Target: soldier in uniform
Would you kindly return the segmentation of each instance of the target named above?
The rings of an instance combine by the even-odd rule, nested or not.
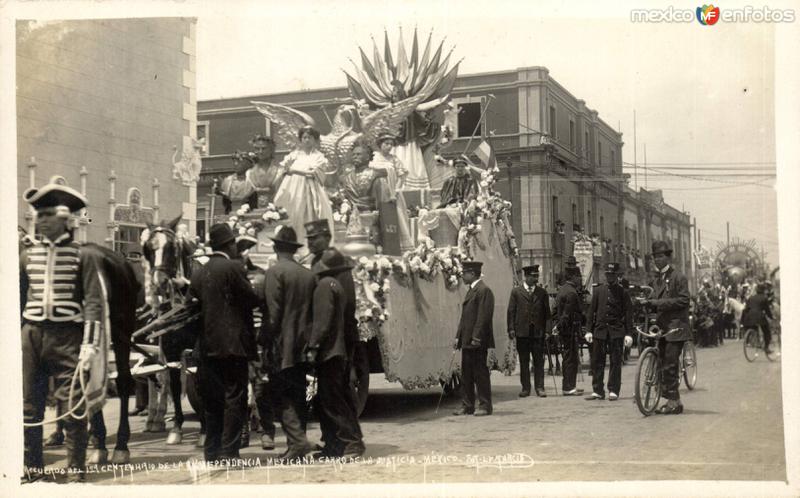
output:
[[[690,296],[687,278],[671,264],[672,248],[668,242],[657,240],[652,243],[652,257],[657,270],[657,276],[648,284],[654,289],[650,299],[641,301],[645,306],[649,306],[656,314],[656,323],[667,335],[659,340],[659,352],[662,357],[662,378],[665,390],[663,394],[667,401],[657,412],[663,414],[679,414],[683,412],[678,389],[680,381],[679,361],[684,342],[691,339],[691,331],[689,327],[689,312]]]
[[[562,345],[563,357],[563,363],[562,394],[566,396],[575,396],[583,393],[583,389],[576,388],[576,382],[578,367],[577,335],[580,331],[581,319],[580,301],[577,292],[581,284],[581,275],[579,267],[567,266],[564,271],[566,280],[559,289],[557,296],[557,324],[553,331],[558,335]]]
[[[70,387],[74,372],[81,363],[86,367],[95,354],[102,334],[104,295],[98,260],[81,251],[79,242],[74,241],[70,223],[71,215],[87,206],[87,200],[75,190],[61,185],[49,184],[40,189],[30,188],[22,196],[36,211],[36,238],[27,238],[20,256],[20,284],[23,301],[21,339],[22,347],[24,419],[26,424],[40,424],[43,420],[49,375],[54,378],[56,400],[59,413],[66,413],[77,404],[82,396],[80,384],[76,386],[70,400]],[[74,414],[62,419],[66,435],[68,480],[78,482],[85,480],[86,451],[88,439],[86,418],[75,418]],[[24,428],[24,464],[27,469],[22,481],[28,482],[40,479],[44,467],[41,424]]]
[[[522,388],[519,397],[528,397],[531,391],[530,376],[530,361],[532,355],[534,368],[534,383],[537,396],[546,397],[544,386],[544,340],[547,320],[550,315],[549,298],[546,291],[538,285],[539,265],[533,265],[522,268],[525,279],[522,286],[512,288],[508,306],[507,319],[508,334],[510,339],[516,338],[516,343],[520,361],[520,373]]]
[[[462,350],[461,374],[462,382],[462,408],[453,413],[457,415],[465,415],[486,416],[492,413],[490,374],[487,363],[488,348],[494,348],[493,325],[494,297],[492,292],[481,279],[482,262],[467,261],[463,263],[463,281],[470,287],[464,300],[454,348]],[[479,408],[475,411],[475,393],[477,389]]]
[[[623,346],[630,347],[632,343],[632,304],[628,289],[622,285],[620,277],[621,271],[619,263],[609,263],[605,269],[606,284],[595,284],[588,319],[588,331],[585,336],[586,342],[592,345],[592,374],[593,392],[587,400],[605,399],[603,384],[607,350],[611,357],[608,384],[609,400],[613,401],[618,399],[621,383],[621,371],[623,355]]]

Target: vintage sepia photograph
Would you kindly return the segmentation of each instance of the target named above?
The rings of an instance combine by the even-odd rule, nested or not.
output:
[[[2,2],[2,123],[3,191],[5,236],[2,256],[4,388],[2,487],[6,496],[76,495],[287,493],[308,496],[535,496],[797,496],[798,378],[795,326],[797,208],[798,6],[791,2],[701,4],[429,1],[240,1],[228,2]]]

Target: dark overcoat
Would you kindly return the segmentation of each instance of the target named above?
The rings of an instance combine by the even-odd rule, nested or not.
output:
[[[656,311],[656,324],[665,332],[677,328],[681,330],[665,337],[668,342],[691,340],[692,336],[689,326],[689,313],[690,295],[687,278],[671,265],[663,277],[658,275],[650,281],[650,286],[654,289],[650,301],[650,306]]]
[[[461,315],[457,335],[457,347],[468,349],[487,349],[495,347],[493,332],[494,296],[491,290],[483,281],[479,280],[475,286],[468,291],[463,302]],[[478,347],[470,345],[473,339],[477,339],[481,342]]]
[[[627,335],[632,335],[632,304],[628,290],[620,285],[616,285],[611,288],[607,283],[601,283],[594,287],[588,319],[589,330],[596,339],[621,338]],[[611,299],[611,314],[609,314],[609,299]]]
[[[531,323],[533,327],[533,338],[542,338],[547,326],[547,321],[550,315],[549,297],[546,291],[539,286],[535,286],[532,292],[526,290],[524,286],[513,287],[510,295],[507,313],[507,327],[509,331],[514,330],[516,337],[529,337]]]

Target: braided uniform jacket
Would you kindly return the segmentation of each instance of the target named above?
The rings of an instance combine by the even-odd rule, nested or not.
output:
[[[97,259],[80,250],[81,244],[73,240],[68,233],[52,242],[44,238],[29,239],[20,254],[20,285],[23,304],[22,316],[25,321],[36,322],[102,322],[103,296],[98,273],[100,264]]]

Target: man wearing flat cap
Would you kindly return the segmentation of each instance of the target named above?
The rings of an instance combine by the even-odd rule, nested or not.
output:
[[[441,201],[439,207],[443,208],[449,205],[467,201],[478,193],[478,187],[477,183],[468,170],[469,164],[468,160],[464,157],[459,157],[454,161],[455,175],[447,179],[443,184],[440,197]]]
[[[522,388],[519,397],[528,397],[531,391],[530,374],[530,361],[532,355],[534,368],[534,383],[537,396],[546,397],[544,386],[544,340],[547,320],[550,315],[549,298],[547,292],[537,285],[539,276],[539,264],[523,267],[524,280],[523,285],[512,288],[508,306],[507,317],[508,334],[510,339],[516,338],[516,344],[520,362],[520,377]]]
[[[632,306],[629,292],[621,283],[621,269],[619,263],[608,263],[605,269],[606,283],[595,284],[588,319],[588,331],[585,336],[586,342],[592,345],[592,374],[593,392],[586,400],[597,400],[605,398],[604,385],[604,372],[607,352],[610,356],[608,388],[610,401],[618,400],[621,383],[621,370],[623,355],[623,346],[631,347],[632,341]]]
[[[576,383],[578,366],[577,335],[580,330],[581,318],[580,301],[578,295],[578,290],[581,284],[581,273],[579,268],[570,265],[564,268],[565,281],[559,289],[556,297],[557,305],[557,325],[555,329],[562,346],[563,365],[562,394],[566,396],[573,396],[583,394],[583,389],[576,388]]]
[[[78,191],[62,185],[49,184],[39,189],[30,188],[22,196],[36,211],[36,237],[28,238],[20,254],[20,284],[22,312],[23,413],[25,424],[42,423],[49,375],[54,378],[58,413],[64,413],[77,404],[82,395],[80,386],[76,386],[70,399],[72,377],[80,362],[86,366],[97,353],[103,331],[103,308],[105,299],[99,273],[99,261],[88,253],[81,251],[80,244],[74,240],[70,224],[72,215],[88,205],[87,201]],[[68,480],[81,482],[85,479],[86,448],[88,439],[86,418],[78,419],[71,415],[63,419],[66,435]],[[26,470],[23,481],[36,481],[43,476],[42,425],[24,428],[24,463]]]
[[[495,347],[493,331],[494,296],[491,290],[481,279],[482,262],[464,261],[462,279],[469,288],[462,305],[462,311],[454,347],[462,351],[461,371],[462,395],[462,408],[453,413],[457,415],[467,415],[484,416],[491,415],[493,410],[491,397],[490,373],[487,363],[488,349]],[[478,410],[474,409],[477,390]]]
[[[659,408],[658,413],[665,414],[681,414],[683,409],[678,390],[680,381],[679,361],[685,341],[691,340],[691,331],[689,327],[689,313],[690,295],[687,278],[671,264],[672,248],[668,241],[657,240],[652,243],[652,256],[656,269],[656,275],[649,285],[654,289],[650,299],[640,301],[656,312],[656,323],[667,335],[659,340],[659,352],[662,357],[662,373],[665,390],[663,394],[667,400],[666,404]]]
[[[209,231],[210,245],[213,251],[208,260],[192,277],[191,292],[200,302],[203,327],[199,340],[200,359],[198,369],[198,379],[205,412],[206,432],[204,454],[206,461],[229,460],[238,459],[241,442],[242,426],[246,423],[248,372],[248,361],[256,358],[253,324],[253,309],[261,302],[247,278],[244,266],[240,260],[235,235],[227,223],[212,225]]]
[[[265,295],[267,315],[263,321],[259,341],[264,351],[263,362],[270,376],[270,395],[274,397],[282,428],[287,440],[287,449],[280,457],[288,462],[300,459],[313,450],[306,437],[306,380],[303,354],[311,328],[312,317],[311,312],[316,279],[312,272],[295,261],[294,254],[302,246],[293,227],[286,225],[278,225],[271,236],[278,262],[268,268],[265,277]]]
[[[319,280],[313,294],[313,326],[307,350],[307,358],[310,364],[316,364],[318,383],[318,401],[320,426],[325,444],[320,456],[331,457],[347,457],[354,458],[362,455],[365,449],[362,439],[362,434],[350,389],[349,363],[347,358],[345,329],[346,323],[345,315],[346,301],[345,292],[336,276],[342,273],[351,273],[352,267],[343,255],[333,247],[325,250],[314,271]]]

